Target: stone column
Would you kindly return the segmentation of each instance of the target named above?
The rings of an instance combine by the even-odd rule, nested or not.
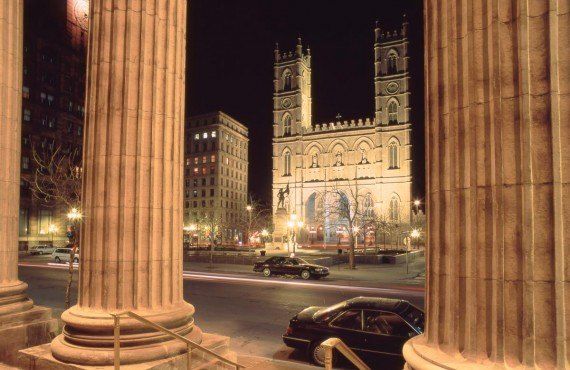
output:
[[[505,0],[493,1],[471,0],[425,0],[426,146],[428,209],[427,314],[426,333],[409,341],[404,348],[404,355],[409,369],[521,368],[568,369],[570,358],[570,185],[570,94],[570,0]]]
[[[91,0],[87,85],[82,208],[84,219],[81,236],[78,304],[63,313],[64,332],[52,342],[52,356],[61,361],[84,365],[109,365],[113,363],[113,318],[108,314],[131,310],[196,342],[201,342],[201,331],[193,324],[194,307],[183,300],[182,259],[182,236],[183,138],[185,95],[186,20],[187,0],[121,0],[117,1]],[[121,319],[121,364],[138,363],[169,357],[184,352],[186,348],[184,344],[130,319]]]
[[[32,301],[26,295],[27,284],[18,279],[18,232],[20,189],[21,130],[23,47],[23,0],[10,1],[0,1],[0,159],[0,231],[0,361],[15,365],[17,350],[27,346],[44,343],[50,340],[50,332],[55,332],[57,323],[51,319],[51,310],[41,307],[34,306]]]

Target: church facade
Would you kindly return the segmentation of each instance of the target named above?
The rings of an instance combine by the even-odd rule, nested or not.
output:
[[[299,38],[295,51],[283,53],[276,46],[274,69],[273,167],[273,206],[275,229],[274,237],[279,237],[285,233],[284,215],[294,214],[304,221],[311,241],[322,242],[337,240],[339,231],[337,225],[317,216],[319,208],[323,207],[322,195],[331,191],[347,193],[347,201],[352,202],[356,195],[360,198],[359,206],[391,222],[406,223],[410,222],[411,194],[411,136],[408,41],[407,32],[408,24],[405,18],[400,30],[385,32],[377,24],[375,30],[374,55],[375,112],[372,118],[316,124],[312,123],[311,70],[311,58],[310,49],[304,49]]]

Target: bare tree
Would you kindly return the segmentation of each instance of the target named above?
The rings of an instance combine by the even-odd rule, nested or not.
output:
[[[45,206],[60,209],[65,208],[70,209],[69,217],[73,227],[72,236],[69,241],[71,246],[70,252],[69,271],[65,297],[65,302],[66,308],[70,308],[70,299],[71,287],[73,279],[73,262],[75,259],[75,255],[79,247],[79,238],[81,219],[80,207],[82,180],[81,153],[77,150],[64,150],[62,146],[58,146],[57,148],[38,152],[34,146],[32,153],[35,166],[34,179],[32,190],[33,196],[37,199]]]
[[[203,214],[197,219],[197,223],[198,233],[208,242],[210,249],[210,268],[214,267],[213,266],[213,254],[215,247],[221,240],[222,220],[220,213],[214,210],[210,212]]]
[[[323,206],[320,210],[321,214],[318,218],[326,219],[330,220],[338,226],[346,226],[349,238],[349,268],[353,269],[356,268],[355,259],[355,254],[356,240],[359,229],[364,227],[371,211],[365,207],[366,201],[368,194],[360,190],[357,184],[354,184],[349,181],[347,185],[340,186],[336,184],[329,190],[325,191],[322,195]]]
[[[244,234],[244,239],[248,245],[252,234],[256,231],[260,232],[263,229],[267,229],[271,224],[271,209],[265,206],[257,200],[250,200],[249,204],[238,212],[238,216],[235,227]]]

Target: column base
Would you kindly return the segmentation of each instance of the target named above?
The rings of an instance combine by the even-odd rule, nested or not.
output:
[[[411,339],[404,344],[403,351],[403,355],[406,362],[403,370],[455,370],[466,369],[475,370],[501,369],[506,368],[501,364],[493,363],[486,358],[479,361],[469,360],[459,354],[453,356],[432,347],[428,346],[424,339],[424,334]]]
[[[233,369],[233,366],[225,366],[216,359],[201,351],[197,350],[192,350],[190,360],[192,365],[188,368],[188,355],[186,352],[169,358],[128,365],[121,364],[121,369],[152,370],[181,369]],[[71,364],[63,362],[53,357],[50,344],[47,344],[22,350],[20,352],[26,367],[25,368],[31,370],[80,370],[95,369],[100,370],[109,369],[113,369],[113,365],[103,366],[91,366]],[[214,334],[203,334],[202,346],[219,354],[235,362],[237,358],[234,352],[230,352],[229,347],[230,338]]]
[[[91,310],[77,306],[73,306],[62,314],[61,320],[65,323],[62,334],[55,338],[51,344],[51,350],[54,358],[65,363],[93,366],[103,366],[112,365],[114,360],[114,319],[108,312]],[[186,344],[129,317],[121,317],[120,324],[121,364],[138,364],[172,357],[186,352]],[[133,311],[144,318],[194,342],[200,344],[202,340],[202,331],[194,325],[194,307],[183,301],[179,306],[168,308],[144,311],[140,310]]]
[[[57,319],[53,319],[51,309],[39,306],[33,306],[25,311],[0,316],[0,363],[12,366],[20,366],[18,355],[18,351],[22,349],[50,342],[57,334],[59,330],[59,324]]]

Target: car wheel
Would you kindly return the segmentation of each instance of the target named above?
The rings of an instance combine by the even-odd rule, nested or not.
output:
[[[79,263],[79,260],[76,256],[73,261],[75,263]]]
[[[306,280],[310,279],[311,275],[309,271],[307,270],[303,270],[300,275],[302,279]]]
[[[56,263],[60,263],[61,261],[62,260],[58,257],[55,257],[55,261]]]
[[[271,270],[268,268],[264,268],[263,270],[263,274],[265,277],[269,277],[271,274]]]
[[[315,342],[310,348],[310,356],[313,362],[318,365],[324,367],[325,365],[325,349],[322,345],[322,342]],[[334,356],[333,357],[333,366],[337,361],[338,357]]]

